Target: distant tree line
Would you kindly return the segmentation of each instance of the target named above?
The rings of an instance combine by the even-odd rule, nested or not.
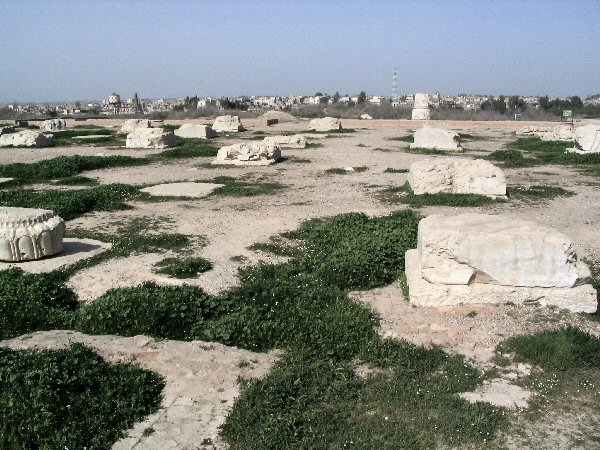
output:
[[[574,115],[586,117],[596,117],[600,116],[600,105],[584,105],[583,100],[578,96],[571,96],[564,99],[550,99],[547,95],[539,98],[539,109],[554,116],[560,116],[563,110],[572,110]],[[501,114],[510,114],[524,112],[528,107],[525,101],[518,96],[514,96],[506,97],[502,95],[497,98],[490,97],[481,104],[481,110],[486,111],[495,111]],[[595,95],[588,98],[598,98]]]

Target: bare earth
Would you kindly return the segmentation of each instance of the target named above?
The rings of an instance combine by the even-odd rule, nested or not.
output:
[[[380,189],[405,184],[407,173],[384,173],[386,168],[407,169],[413,161],[437,157],[403,152],[406,143],[388,138],[402,137],[423,124],[406,120],[392,121],[342,120],[343,128],[355,128],[358,132],[325,137],[307,135],[309,142],[319,142],[323,147],[303,149],[283,149],[283,156],[292,158],[272,166],[238,167],[205,167],[213,158],[199,158],[171,161],[147,166],[118,168],[84,173],[104,183],[145,185],[190,181],[207,181],[221,175],[250,180],[260,179],[280,182],[288,187],[273,196],[241,197],[209,196],[204,198],[156,203],[133,202],[133,210],[89,214],[67,223],[67,228],[98,229],[108,232],[115,231],[116,224],[142,217],[162,220],[160,232],[175,232],[206,238],[207,245],[193,247],[194,254],[211,260],[215,268],[185,283],[199,285],[209,293],[217,293],[236,285],[239,266],[278,260],[271,255],[247,249],[251,244],[266,241],[272,236],[295,228],[306,219],[356,211],[372,215],[382,215],[405,207],[382,203],[375,195]],[[73,333],[56,331],[13,340],[10,345],[16,347],[56,347],[70,339],[88,343],[109,360],[133,360],[164,375],[168,381],[162,410],[137,426],[114,448],[198,448],[202,438],[209,438],[221,448],[217,438],[217,426],[223,422],[237,392],[236,375],[260,376],[267,372],[275,359],[275,355],[255,354],[217,344],[193,342],[157,342],[148,338],[90,337]],[[357,300],[368,303],[381,319],[380,334],[426,345],[437,344],[452,352],[460,353],[482,370],[492,368],[495,344],[508,337],[571,323],[600,336],[600,323],[590,321],[583,316],[532,306],[474,306],[455,308],[418,309],[408,306],[397,283],[387,287],[353,294]],[[572,238],[579,257],[600,262],[600,180],[567,167],[546,165],[505,171],[508,185],[556,185],[575,192],[575,196],[534,203],[512,201],[483,208],[427,207],[420,214],[452,214],[482,211],[514,218],[534,220],[554,228]],[[110,288],[136,285],[146,281],[174,284],[185,282],[153,273],[152,265],[170,254],[148,254],[115,259],[81,271],[68,281],[83,302],[91,302]],[[477,122],[433,122],[433,126],[445,126],[456,131],[491,138],[483,141],[464,142],[467,153],[455,157],[472,157],[500,149],[516,138],[511,133],[526,125],[552,127],[554,123]],[[0,154],[0,164],[36,161],[62,155],[112,154],[143,156],[157,151],[81,147],[3,150]],[[234,143],[258,130],[273,134],[284,131],[302,131],[308,129],[308,119],[266,127],[264,120],[243,120],[249,132],[218,139],[219,146]],[[568,433],[549,434],[544,442],[535,444],[537,448],[569,447],[573,445]],[[325,169],[366,166],[367,171],[336,175],[325,174]],[[563,425],[575,432],[582,417],[575,413],[561,418]],[[525,443],[511,436],[506,442],[509,447],[522,448]],[[150,425],[156,431],[146,439],[139,436]],[[240,360],[254,361],[249,368],[239,369]],[[599,420],[597,411],[585,420]],[[209,123],[205,120],[186,122]]]

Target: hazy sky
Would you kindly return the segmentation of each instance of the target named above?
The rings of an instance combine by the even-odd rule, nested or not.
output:
[[[363,89],[369,94],[390,95],[394,66],[398,70],[399,93],[427,92],[487,94],[588,95],[600,92],[600,0],[492,1],[423,1],[306,1],[223,1],[131,1],[2,0],[0,18],[0,102],[105,99],[113,90],[128,98],[136,92],[143,98],[195,96],[276,95],[327,93],[357,93]]]

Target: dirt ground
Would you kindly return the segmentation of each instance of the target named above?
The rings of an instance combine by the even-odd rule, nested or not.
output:
[[[68,282],[83,302],[91,302],[110,288],[136,285],[145,281],[176,284],[183,282],[200,286],[211,294],[236,286],[238,269],[243,265],[278,260],[269,254],[248,249],[251,244],[266,241],[272,236],[295,228],[306,219],[356,211],[372,215],[382,215],[405,207],[382,203],[375,194],[386,187],[403,185],[407,178],[407,173],[385,173],[386,168],[408,169],[412,162],[438,156],[406,153],[400,150],[409,144],[389,138],[404,136],[423,125],[419,122],[404,120],[342,120],[343,128],[356,128],[356,132],[329,137],[307,135],[310,142],[318,142],[323,147],[302,149],[283,149],[283,156],[292,158],[272,166],[238,167],[205,167],[213,158],[198,158],[169,161],[146,166],[126,167],[83,173],[104,183],[150,185],[171,182],[208,180],[222,175],[249,180],[260,179],[282,183],[287,187],[271,196],[241,197],[211,196],[199,199],[152,203],[134,202],[132,210],[93,213],[68,222],[67,227],[110,232],[133,218],[162,219],[160,231],[205,237],[207,244],[193,249],[194,253],[211,261],[215,268],[191,280],[177,280],[153,273],[152,265],[164,258],[164,254],[136,255],[115,259],[78,272]],[[590,321],[581,315],[530,306],[468,306],[457,308],[414,308],[408,305],[397,283],[387,287],[353,294],[358,300],[369,304],[381,319],[381,334],[427,345],[436,344],[462,355],[482,369],[493,368],[494,347],[500,341],[510,336],[572,323],[600,336],[600,323]],[[228,401],[209,411],[211,425],[203,435],[218,444],[215,429],[222,423],[237,392],[235,377],[240,370],[235,368],[241,357],[258,361],[252,377],[266,373],[275,356],[259,355],[215,344],[155,342],[146,338],[88,337],[76,335],[76,340],[88,342],[110,360],[133,357],[143,366],[167,375],[167,391],[160,419],[149,418],[114,448],[159,448],[140,444],[140,434],[148,424],[161,422],[188,423],[187,414],[199,414],[194,408],[173,410],[173,395],[194,397],[181,383],[199,376],[195,369],[167,370],[162,365],[187,364],[187,352],[194,352],[194,364],[208,361],[227,378],[227,389],[208,402],[213,406],[223,398]],[[536,167],[505,170],[508,185],[556,185],[575,192],[574,196],[533,203],[514,200],[481,208],[427,207],[420,210],[422,215],[482,212],[513,218],[533,220],[556,229],[572,239],[579,257],[600,262],[600,179],[583,175],[570,167],[546,165]],[[516,137],[511,133],[525,126],[552,127],[556,123],[492,122],[435,122],[431,124],[489,139],[462,143],[467,152],[455,157],[470,157],[501,149]],[[156,151],[89,147],[67,147],[43,149],[14,149],[0,152],[0,164],[36,161],[62,155],[120,155],[145,156]],[[160,448],[195,448],[201,433],[191,431],[197,424],[189,427],[155,426],[152,439],[163,439]],[[284,131],[308,129],[307,119],[267,127],[263,119],[243,120],[249,132],[217,139],[220,145],[238,142],[259,130],[273,135]],[[28,342],[37,346],[47,339],[49,347],[66,340],[64,332],[51,332],[26,340],[16,340],[10,345],[26,346]],[[324,173],[328,168],[367,166],[367,171],[338,175]],[[223,382],[223,378],[202,376],[196,380],[212,392]],[[177,362],[165,359],[171,345],[178,346]],[[570,446],[568,436],[561,435],[554,444]],[[551,437],[537,448],[553,448]],[[211,345],[215,350],[199,352],[200,345]],[[525,445],[521,442],[510,442],[510,447],[517,448]],[[178,433],[187,437],[168,441]],[[569,421],[575,426],[580,418],[576,416]],[[210,123],[207,119],[187,122]]]

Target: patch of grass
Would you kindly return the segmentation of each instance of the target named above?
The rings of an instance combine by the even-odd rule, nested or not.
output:
[[[160,286],[150,281],[136,287],[111,289],[93,302],[80,310],[76,320],[76,329],[88,334],[116,334],[122,336],[133,336],[141,334],[166,339],[188,340],[193,338],[195,328],[202,325],[202,321],[224,313],[226,305],[194,286]]]
[[[436,149],[422,148],[412,148],[407,146],[400,149],[408,153],[420,154],[431,155],[446,155],[459,154],[463,151],[448,151]]]
[[[132,425],[159,409],[164,381],[159,375],[129,364],[109,364],[98,355],[81,344],[72,344],[69,348],[55,351],[23,350],[16,351],[0,347],[0,432],[0,447],[5,449],[30,448],[50,449],[69,448],[110,448]]]
[[[466,133],[459,133],[459,137],[461,141],[484,141],[489,140],[492,138],[488,136],[474,135]]]
[[[305,146],[305,148],[319,148],[324,147],[324,145],[320,143],[307,143]]]
[[[65,285],[66,278],[56,274],[26,274],[19,268],[10,268],[0,271],[0,340],[12,338],[19,335],[33,331],[69,328],[72,318],[72,314],[79,306],[74,292]]]
[[[308,130],[302,131],[298,134],[306,134],[304,133],[313,134],[339,134],[354,133],[358,130],[350,128],[349,128],[343,128],[339,129],[336,129],[325,131]]]
[[[386,148],[377,147],[373,148],[373,151],[388,152],[392,152],[393,150],[394,149]]]
[[[414,136],[413,134],[410,134],[406,135],[398,137],[394,137],[386,138],[386,140],[399,141],[403,142],[412,143],[414,142]]]
[[[54,184],[59,185],[83,185],[94,186],[99,184],[97,180],[95,179],[83,176],[74,176],[58,179]]]
[[[286,157],[282,157],[283,162],[284,161],[287,161],[293,163],[299,163],[303,164],[312,163],[312,160],[306,158],[302,158],[294,156],[284,156]]]
[[[13,189],[0,191],[0,206],[50,209],[65,220],[70,220],[92,211],[112,211],[132,208],[124,202],[139,196],[138,188],[129,185],[117,184],[110,184],[85,189],[63,190],[52,190],[38,191],[30,189]]]
[[[368,146],[362,143],[360,143],[356,145],[358,146],[356,147],[364,148],[368,148]]]
[[[299,252],[297,248],[277,242],[263,242],[261,243],[255,243],[247,248],[253,251],[258,251],[262,252],[269,253],[279,256],[290,257],[298,256]]]
[[[248,196],[271,195],[285,188],[285,185],[277,182],[268,182],[255,180],[251,181],[243,181],[232,177],[224,176],[219,176],[205,182],[208,182],[226,185],[216,189],[209,195],[239,196],[242,197]]]
[[[164,124],[160,127],[166,130],[173,131],[177,130],[178,129],[182,126],[181,125],[169,124]]]
[[[135,166],[148,164],[147,159],[116,155],[110,156],[85,156],[76,155],[72,156],[61,156],[54,158],[31,163],[16,163],[0,165],[0,177],[11,177],[19,180],[23,182],[35,183],[60,178],[72,177],[81,173],[81,172],[108,168]]]
[[[491,153],[488,157],[488,159],[499,162],[503,163],[504,167],[530,167],[536,165],[536,161],[532,158],[526,158],[521,151],[513,149],[507,150],[498,150]]]
[[[384,171],[384,173],[408,173],[409,171],[409,169],[399,168],[401,169],[387,167]]]
[[[125,146],[125,141],[124,137],[116,135],[114,130],[103,128],[97,129],[89,129],[87,130],[75,129],[51,132],[53,136],[52,146],[58,147],[78,145],[82,146],[96,144],[101,144],[104,146]],[[109,135],[109,137],[102,137],[78,140],[72,138],[76,136],[90,136],[92,135]]]
[[[567,197],[574,196],[575,192],[567,190],[558,186],[549,186],[535,185],[527,187],[515,185],[516,186],[510,186],[507,190],[509,197],[521,200],[530,201],[549,200],[558,197]]]
[[[198,257],[184,257],[180,258],[166,258],[154,265],[158,268],[155,272],[165,274],[173,277],[182,279],[189,278],[194,278],[198,275],[212,269],[213,266],[211,262],[204,258]]]
[[[546,331],[532,335],[519,336],[505,340],[497,346],[497,350],[503,353],[514,353],[518,361],[529,362],[549,371],[575,371],[585,368],[600,369],[600,338],[592,335],[574,327],[568,327],[557,330]]]
[[[384,203],[395,204],[405,204],[415,208],[419,208],[427,206],[474,207],[482,206],[505,202],[505,199],[493,199],[486,196],[475,194],[462,194],[442,193],[415,195],[407,181],[403,186],[387,188],[376,193],[377,198]]]
[[[202,139],[184,139],[177,136],[177,147],[165,150],[153,158],[159,159],[174,158],[215,157],[218,152],[218,147],[209,141]]]

